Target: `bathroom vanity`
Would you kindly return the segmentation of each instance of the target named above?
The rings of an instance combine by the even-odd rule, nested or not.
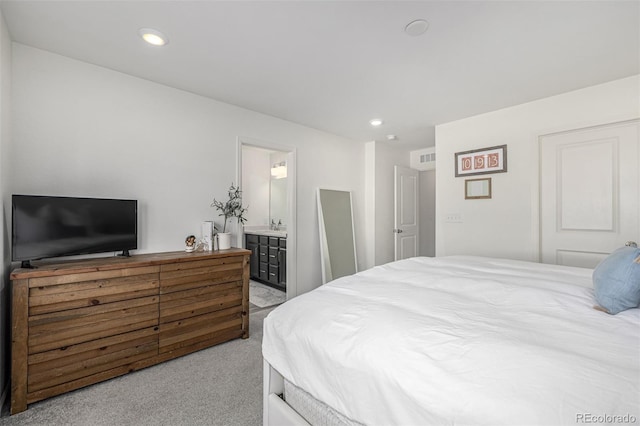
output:
[[[263,230],[253,230],[251,231],[245,231],[245,248],[251,251],[250,262],[250,278],[256,281],[266,284],[284,291],[286,290],[286,232],[281,231]]]

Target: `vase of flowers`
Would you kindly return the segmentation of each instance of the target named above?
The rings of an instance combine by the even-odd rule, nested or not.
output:
[[[238,186],[236,186],[232,183],[228,191],[228,200],[225,202],[219,201],[214,198],[211,207],[215,207],[220,213],[218,215],[224,217],[224,220],[221,232],[217,232],[218,240],[218,249],[227,249],[231,247],[231,232],[227,232],[227,225],[229,220],[235,218],[239,224],[244,224],[246,220],[245,214],[248,209],[242,206],[242,192]]]

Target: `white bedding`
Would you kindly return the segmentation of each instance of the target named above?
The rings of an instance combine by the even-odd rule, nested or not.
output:
[[[590,423],[587,419],[617,420],[611,416],[634,416],[640,423],[640,309],[633,309],[613,316],[594,310],[591,270],[508,260],[461,256],[437,258],[414,258],[392,263],[339,279],[289,301],[272,311],[264,322],[263,357],[285,378],[351,419],[370,425],[425,425],[456,424],[516,425],[524,424],[546,425]]]

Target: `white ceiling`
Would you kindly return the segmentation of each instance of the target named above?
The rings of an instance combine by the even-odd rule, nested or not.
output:
[[[640,2],[634,1],[363,1],[164,1],[142,0],[118,1],[0,0],[0,6],[14,41],[136,76],[360,141],[386,140],[386,134],[397,134],[399,143],[411,148],[434,145],[434,125],[640,73]],[[148,46],[136,34],[142,27],[156,28],[167,35],[171,42],[163,48]],[[421,17],[431,24],[424,36],[412,37],[402,31],[408,23]],[[374,116],[384,119],[384,125],[374,130],[368,123]]]

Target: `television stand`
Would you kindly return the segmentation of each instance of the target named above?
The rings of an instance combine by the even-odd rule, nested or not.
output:
[[[23,260],[21,263],[21,264],[20,268],[25,269],[35,269],[38,267],[33,266],[30,261],[31,260]]]
[[[117,255],[117,256],[122,257],[131,257],[131,254],[130,256],[129,250],[126,249],[122,251],[123,252]]]

